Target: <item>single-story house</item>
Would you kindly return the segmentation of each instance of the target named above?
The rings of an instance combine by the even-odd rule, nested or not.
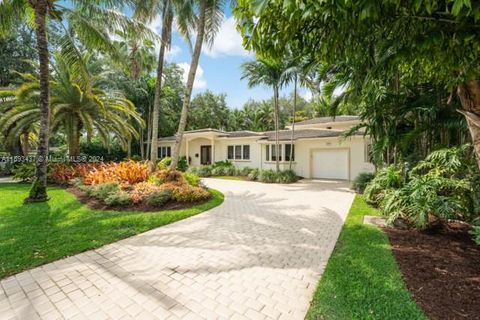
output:
[[[363,172],[373,172],[374,167],[369,161],[368,150],[368,139],[361,131],[348,138],[342,136],[343,132],[360,123],[360,119],[356,116],[338,116],[334,117],[322,117],[295,123],[293,142],[293,164],[292,169],[300,176],[307,178],[352,180],[359,174]],[[281,169],[288,169],[290,157],[292,127],[288,126],[285,130],[279,132],[280,147],[278,153],[275,149],[275,131],[262,132],[244,131],[229,132],[209,128],[197,130],[186,131],[183,138],[180,155],[188,157],[190,166],[208,165],[217,161],[230,160],[239,168],[248,167],[263,169],[274,169],[277,155],[279,157]],[[159,138],[159,158],[170,156],[175,142],[175,136]]]

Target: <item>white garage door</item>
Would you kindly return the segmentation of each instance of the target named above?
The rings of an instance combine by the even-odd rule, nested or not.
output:
[[[333,179],[337,179],[348,180],[348,169],[349,165],[348,160],[348,150],[340,149],[342,150],[335,149],[331,150],[320,150],[312,152],[312,170],[313,170],[312,174],[313,178]]]

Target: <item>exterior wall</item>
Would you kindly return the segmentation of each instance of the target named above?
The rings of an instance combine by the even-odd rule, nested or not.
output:
[[[347,139],[337,138],[308,139],[295,141],[295,160],[291,168],[300,176],[307,178],[312,178],[312,151],[322,149],[337,149],[341,148],[349,150],[349,180],[353,180],[357,175],[363,172],[374,172],[374,167],[371,163],[365,162],[365,145],[367,140],[360,136]],[[265,160],[265,149],[267,144],[274,144],[274,142],[259,142],[257,138],[252,138],[230,139],[216,139],[214,144],[213,151],[214,155],[213,162],[227,160],[227,147],[230,145],[250,145],[250,160],[230,160],[239,168],[247,167],[263,169],[275,169],[275,162]],[[191,159],[190,166],[200,166],[200,146],[205,145],[211,145],[211,139],[203,138],[195,138],[188,141],[188,155]],[[173,151],[174,141],[160,141],[158,146],[171,146]],[[289,161],[281,161],[280,166],[281,170],[288,169],[289,165]],[[185,140],[182,144],[181,155],[185,155],[186,149]],[[281,141],[282,145],[290,141]]]
[[[312,178],[312,151],[320,149],[338,149],[340,148],[349,149],[349,180],[353,180],[359,174],[363,172],[374,172],[374,165],[365,161],[365,146],[366,140],[362,137],[353,137],[348,139],[344,140],[338,138],[326,139],[301,140],[296,142],[296,160],[297,162],[296,173],[300,176],[307,178]]]
[[[246,167],[257,168],[261,168],[262,150],[261,145],[257,141],[257,137],[253,138],[231,139],[221,139],[216,141],[215,156],[215,161],[227,160],[227,153],[229,145],[250,145],[250,160],[237,160],[233,159],[231,160],[237,167],[242,168]]]
[[[201,162],[200,153],[200,147],[203,146],[208,146],[212,145],[212,141],[210,139],[202,138],[195,138],[193,139],[188,141],[188,156],[190,159],[190,165],[193,166],[200,166],[200,160]],[[184,155],[186,151],[186,143],[184,139],[182,146],[185,148]],[[215,157],[214,159],[212,159],[213,162],[218,161]],[[216,149],[215,146],[212,146],[213,149]]]

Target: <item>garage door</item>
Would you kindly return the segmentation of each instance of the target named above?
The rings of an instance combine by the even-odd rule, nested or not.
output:
[[[313,169],[312,176],[313,178],[336,179],[348,180],[348,170],[349,166],[348,151],[343,149],[339,150],[320,150],[312,152],[312,171]]]

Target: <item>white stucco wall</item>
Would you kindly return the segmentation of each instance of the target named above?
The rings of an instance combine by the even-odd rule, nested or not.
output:
[[[314,150],[327,149],[348,149],[349,155],[349,180],[353,180],[360,172],[374,172],[374,167],[371,163],[365,162],[365,144],[367,140],[360,136],[356,136],[348,139],[334,138],[308,139],[295,141],[295,160],[292,167],[295,172],[300,176],[307,178],[312,178],[312,153]],[[275,169],[275,162],[266,161],[265,156],[265,147],[267,143],[264,141],[258,141],[257,138],[243,138],[239,139],[216,139],[213,150],[214,154],[213,162],[227,160],[227,147],[230,145],[250,145],[250,160],[231,160],[238,168],[249,167],[263,169]],[[201,138],[196,138],[188,142],[188,152],[191,159],[191,166],[200,166],[200,145],[211,145],[211,139]],[[158,146],[171,146],[173,151],[173,142],[160,142]],[[280,162],[281,169],[288,169],[290,163],[286,162]],[[185,155],[186,149],[186,144],[184,140],[182,147],[181,155]],[[194,156],[198,153],[198,157]],[[268,142],[273,144],[275,142]]]

